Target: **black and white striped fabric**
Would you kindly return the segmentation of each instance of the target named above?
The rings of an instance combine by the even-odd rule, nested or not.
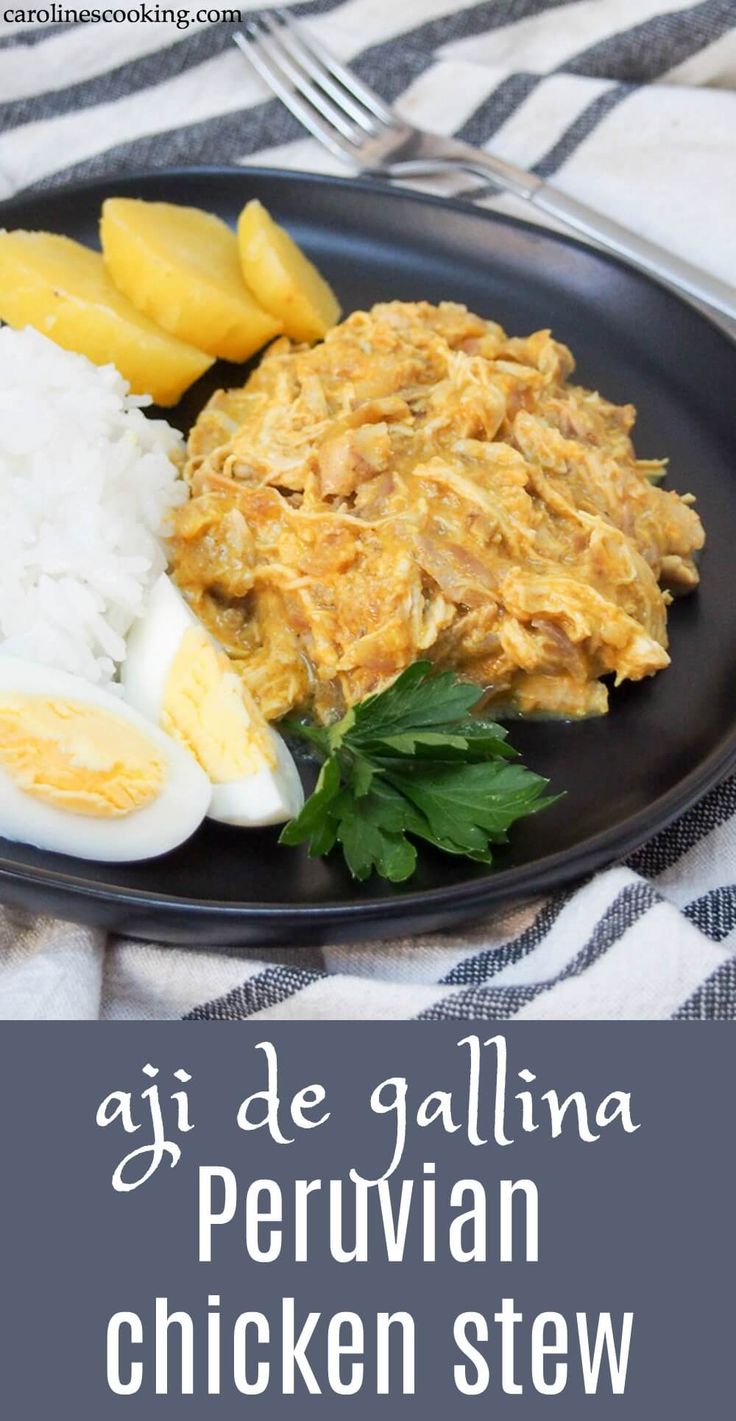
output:
[[[91,930],[0,910],[0,1018],[88,1019],[451,1019],[736,1019],[736,777],[715,788],[700,804],[628,860],[568,890],[447,934],[373,944],[226,953],[215,944],[202,954],[105,937]],[[417,124],[463,137],[535,171],[727,280],[736,276],[736,9],[728,0],[494,0],[463,6],[448,0],[311,0],[292,6],[335,51]],[[0,199],[26,189],[173,163],[232,162],[342,172],[262,86],[231,44],[232,23],[197,23],[194,6],[176,8],[188,23],[24,24],[20,13],[0,21]],[[489,204],[530,217],[510,200],[487,198]]]

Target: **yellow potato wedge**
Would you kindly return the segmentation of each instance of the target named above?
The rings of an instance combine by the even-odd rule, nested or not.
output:
[[[246,281],[260,303],[282,322],[285,334],[300,342],[312,342],[321,338],[340,319],[341,309],[334,293],[317,269],[283,228],[277,224],[258,200],[252,200],[245,207],[238,221],[238,242],[243,273]]]
[[[211,354],[237,363],[245,360],[282,330],[281,323],[260,306],[243,281],[235,235],[222,220],[202,210],[178,205],[112,197],[103,203],[100,231],[104,259],[114,284],[142,311],[175,336]]]
[[[66,237],[49,233],[18,230],[0,232],[0,319],[16,328],[31,325],[65,349],[80,353],[99,365],[112,362],[137,394],[150,394],[159,405],[174,405],[185,390],[214,362],[199,350],[170,336],[137,310],[114,286],[99,254]]]

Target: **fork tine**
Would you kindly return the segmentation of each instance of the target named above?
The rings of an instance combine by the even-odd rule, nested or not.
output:
[[[304,72],[321,88],[369,135],[374,136],[378,133],[381,120],[377,119],[376,114],[361,103],[340,83],[335,81],[326,65],[317,58],[306,42],[303,29],[290,20],[286,23],[286,11],[277,11],[272,14],[264,13],[261,18],[278,44],[285,47]]]
[[[259,17],[255,17],[246,24],[246,32],[271,62],[278,67],[284,82],[290,83],[294,90],[304,99],[349,143],[355,144],[357,137],[355,126],[348,118],[343,109],[339,107],[303,74],[289,54],[274,37]]]
[[[293,85],[285,80],[277,66],[263,52],[254,39],[240,32],[233,34],[234,41],[269,87],[277,94],[284,104],[309,132],[337,157],[343,160],[354,157],[352,146],[337,134],[333,127],[303,98],[297,93]]]
[[[293,18],[287,10],[277,9],[274,13],[285,28],[298,37],[302,47],[308,51],[313,59],[323,67],[333,79],[337,80],[350,96],[363,102],[368,110],[372,113],[384,124],[395,126],[398,120],[396,114],[381,100],[379,96],[360,80],[357,75],[328,52],[315,37]]]

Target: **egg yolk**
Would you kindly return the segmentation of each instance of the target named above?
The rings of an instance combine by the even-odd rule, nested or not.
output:
[[[277,762],[268,727],[225,656],[201,628],[192,626],[183,635],[166,681],[160,716],[162,728],[177,739],[194,755],[213,783],[227,783],[255,773],[266,766],[274,767]]]
[[[104,818],[126,816],[155,800],[163,787],[167,770],[163,759],[143,733],[123,718],[93,705],[59,699],[16,694],[0,696],[0,764],[19,788],[32,797],[63,811]]]

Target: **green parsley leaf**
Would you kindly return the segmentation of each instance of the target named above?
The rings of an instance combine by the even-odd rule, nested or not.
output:
[[[352,875],[362,881],[374,873],[393,882],[405,881],[417,867],[416,838],[439,850],[491,864],[493,844],[504,843],[514,822],[551,804],[557,797],[544,794],[548,782],[519,763],[503,726],[470,713],[479,700],[478,688],[457,678],[453,672],[434,673],[431,663],[420,662],[408,667],[386,691],[369,697],[328,728],[290,721],[288,729],[308,740],[325,758],[316,786],[299,815],[283,828],[280,843],[306,843],[310,856],[322,856],[339,844]]]
[[[452,766],[411,765],[399,771],[390,770],[388,779],[425,817],[435,838],[449,840],[464,851],[466,847],[476,849],[490,842],[506,842],[508,829],[518,819],[535,812],[550,802],[541,795],[547,783],[521,765],[493,762]]]
[[[337,838],[342,847],[347,864],[353,876],[360,880],[368,878],[373,871],[393,882],[401,882],[411,875],[416,867],[417,851],[404,834],[407,818],[399,795],[392,795],[388,787],[381,785],[360,800],[359,808],[352,803],[349,793],[345,792],[338,807],[339,819]]]
[[[341,780],[340,767],[336,757],[330,757],[322,766],[314,791],[306,801],[299,815],[285,826],[280,835],[280,842],[287,845],[294,845],[304,842],[310,842],[313,835],[321,836],[324,826],[331,814],[330,807],[340,790]],[[317,854],[324,853],[325,849],[319,849]]]
[[[346,732],[354,746],[367,744],[406,732],[415,733],[438,729],[443,732],[450,723],[463,721],[480,697],[477,686],[461,681],[451,671],[432,675],[432,665],[428,662],[417,662],[409,666],[386,691],[372,695],[354,707],[345,719],[353,718]]]

